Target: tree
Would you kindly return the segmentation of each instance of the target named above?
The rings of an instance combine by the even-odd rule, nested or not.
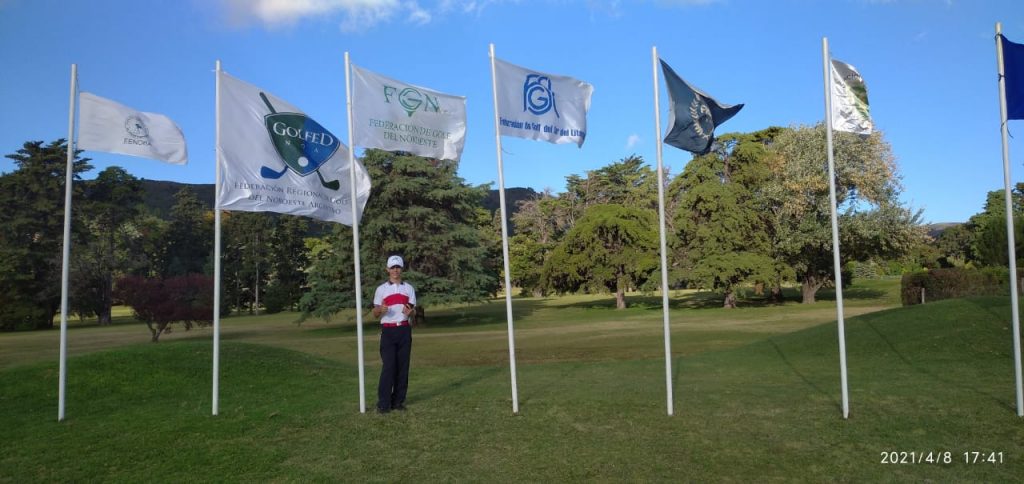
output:
[[[198,274],[172,277],[166,279],[129,276],[117,281],[117,296],[133,309],[135,317],[145,323],[150,331],[153,343],[157,342],[162,334],[172,332],[172,324],[179,323],[188,331],[194,326],[207,326],[212,323],[214,282],[212,277]]]
[[[100,325],[110,324],[114,278],[128,274],[133,268],[142,264],[138,254],[131,250],[131,241],[139,235],[133,229],[132,223],[139,213],[138,206],[142,200],[142,187],[140,181],[120,167],[113,166],[101,171],[95,180],[84,183],[84,198],[79,215],[85,228],[72,253],[72,302],[79,314],[95,314]]]
[[[481,231],[489,222],[478,209],[488,190],[487,185],[469,186],[456,175],[457,163],[371,149],[366,151],[362,160],[373,181],[372,191],[360,223],[361,260],[364,301],[370,301],[377,282],[384,277],[384,261],[388,254],[401,254],[407,263],[402,277],[414,285],[420,305],[478,301],[497,291],[498,275],[487,261],[489,246]],[[337,225],[331,237],[306,243],[310,250],[309,291],[301,297],[300,308],[306,313],[325,318],[354,303],[351,227]]]
[[[306,270],[309,261],[305,248],[305,236],[309,228],[308,220],[302,217],[281,215],[270,233],[268,259],[269,263],[267,269],[270,273],[270,280],[267,291],[265,304],[268,312],[274,313],[298,304],[306,284]]]
[[[165,264],[162,273],[164,277],[192,274],[207,273],[207,264],[212,254],[213,234],[212,213],[206,210],[190,187],[185,186],[175,196],[175,204],[171,210],[171,218],[167,238]]]
[[[276,214],[257,212],[225,212],[222,216],[222,291],[225,298],[238,311],[247,310],[251,315],[259,304],[261,290],[265,291],[270,271],[268,262],[269,258],[270,235],[276,220]],[[299,252],[304,255],[304,251]]]
[[[612,204],[598,204],[590,207],[583,216],[558,245],[544,267],[544,278],[550,286],[561,292],[574,292],[582,289],[602,292],[606,290],[615,294],[617,309],[626,308],[625,290],[642,286],[658,266],[656,225],[652,211]]]
[[[803,303],[813,303],[818,289],[835,281],[834,276],[825,126],[820,123],[812,127],[802,126],[784,130],[775,138],[768,161],[771,174],[764,190],[775,210],[772,222],[778,258],[792,268],[802,285]],[[923,229],[915,224],[919,214],[912,214],[900,204],[899,196],[901,188],[891,147],[879,131],[863,138],[843,131],[834,133],[835,185],[842,245],[840,254],[844,260],[862,259],[867,255],[885,253],[894,257],[924,238]]]
[[[28,141],[14,154],[6,155],[17,167],[16,171],[0,175],[0,203],[4,207],[0,214],[0,322],[4,330],[52,328],[54,315],[59,311],[61,298],[62,252],[67,145],[63,138],[44,145],[43,141]],[[74,180],[92,168],[87,158],[80,158],[76,152],[72,166]],[[73,199],[81,200],[81,186],[73,184]],[[72,235],[78,232],[78,224],[72,226]]]
[[[769,280],[774,276],[767,226],[756,190],[766,177],[761,158],[740,147],[745,143],[757,143],[757,137],[730,135],[719,137],[720,151],[697,157],[687,165],[682,174],[674,180],[673,189],[680,191],[679,204],[675,211],[675,242],[681,255],[679,276],[699,286],[721,292],[723,296],[723,307],[736,308],[735,288],[738,284],[752,279]]]
[[[975,215],[970,218],[968,225],[974,227],[973,254],[981,264],[991,266],[1008,266],[1008,241],[1006,219],[1005,190],[997,190],[988,193],[983,212]],[[1018,183],[1011,191],[1015,244],[1015,248],[1019,266],[1024,255],[1024,183]]]

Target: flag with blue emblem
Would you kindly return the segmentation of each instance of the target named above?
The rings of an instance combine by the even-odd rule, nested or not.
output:
[[[321,220],[352,225],[349,149],[329,130],[294,106],[262,89],[220,72],[219,113],[219,144],[217,148],[217,161],[222,171],[217,202],[218,209],[258,212],[265,211],[306,216]],[[360,218],[370,193],[370,179],[364,167],[356,159],[356,204]]]
[[[1000,40],[1002,44],[1003,57],[1005,96],[1007,107],[1007,119],[1024,119],[1024,44],[1018,44],[1010,41],[1000,34]]]
[[[587,117],[594,88],[589,83],[566,76],[554,75],[525,68],[494,58],[495,78],[495,93],[497,104],[499,131],[501,135],[559,143],[574,143],[581,147],[587,136]]]
[[[697,155],[705,154],[711,151],[714,140],[714,129],[735,115],[744,105],[723,105],[699,89],[690,85],[673,71],[667,63],[660,59],[670,100],[670,114],[668,130],[664,139],[665,143]]]

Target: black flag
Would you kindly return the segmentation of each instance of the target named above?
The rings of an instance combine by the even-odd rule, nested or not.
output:
[[[664,139],[665,143],[697,155],[707,154],[711,149],[714,139],[714,129],[735,115],[744,105],[722,105],[700,90],[690,85],[675,73],[664,61],[659,59],[662,67],[670,99],[670,109],[669,130]]]

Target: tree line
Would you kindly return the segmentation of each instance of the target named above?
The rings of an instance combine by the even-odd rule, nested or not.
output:
[[[665,176],[667,241],[671,288],[691,287],[717,292],[724,307],[736,307],[738,287],[754,283],[771,298],[781,299],[783,285],[799,284],[803,303],[814,303],[816,292],[834,281],[824,127],[819,124],[722,135],[712,153],[694,158],[677,176]],[[520,203],[511,220],[510,261],[513,285],[534,296],[577,292],[610,293],[622,309],[627,290],[654,291],[660,285],[657,172],[639,156],[630,156],[585,173],[566,176],[565,192],[546,191]],[[362,159],[374,184],[360,227],[363,300],[367,302],[384,273],[381,261],[389,254],[401,254],[408,263],[404,277],[415,285],[423,305],[480,301],[498,293],[503,278],[499,215],[483,208],[490,185],[470,185],[457,175],[458,163],[369,149]],[[110,307],[120,302],[119,280],[138,289],[147,279],[164,280],[195,275],[213,275],[213,215],[187,186],[179,192],[166,219],[143,206],[141,182],[120,167],[109,167],[92,180],[74,183],[70,306],[77,316],[97,316],[101,325],[110,323]],[[226,212],[222,214],[222,311],[239,312],[298,310],[304,315],[328,319],[355,303],[351,227],[270,213]],[[912,265],[968,262],[984,253],[979,240],[998,241],[981,217],[930,242],[917,214],[899,202],[901,187],[891,148],[880,132],[867,137],[835,133],[835,151],[841,251],[846,268],[863,261],[899,261]],[[48,144],[32,140],[11,156],[17,170],[0,175],[0,193],[9,209],[0,214],[0,322],[6,330],[51,327],[60,302],[60,261],[63,220],[62,196],[67,143],[62,139]],[[75,154],[75,179],[92,169],[90,160]],[[970,228],[971,242],[958,235]]]

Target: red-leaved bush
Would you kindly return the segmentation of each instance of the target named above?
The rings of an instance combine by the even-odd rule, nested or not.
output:
[[[164,279],[129,276],[119,279],[116,284],[115,296],[133,309],[135,317],[145,322],[151,333],[153,342],[157,342],[161,334],[171,332],[172,323],[181,323],[187,331],[194,325],[205,326],[212,324],[213,314],[213,295],[214,285],[213,278],[198,273]]]

